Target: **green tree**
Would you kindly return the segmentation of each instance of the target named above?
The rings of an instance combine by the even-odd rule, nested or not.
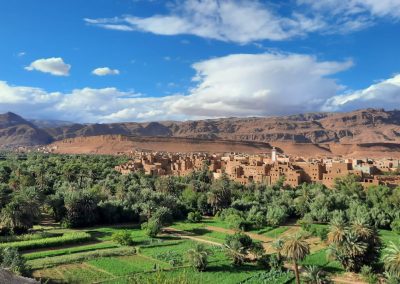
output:
[[[25,273],[27,269],[25,259],[21,256],[16,248],[6,247],[8,248],[0,249],[0,267],[11,271],[16,274],[21,275]]]
[[[383,261],[385,266],[385,270],[391,274],[399,278],[400,280],[400,246],[391,242],[390,244],[384,251]]]
[[[161,221],[155,218],[151,218],[151,219],[147,221],[148,222],[142,224],[142,229],[145,230],[146,233],[149,237],[154,238],[161,232],[162,226]]]
[[[298,262],[302,260],[310,253],[310,249],[309,245],[300,234],[292,237],[285,240],[283,246],[282,250],[282,254],[288,259],[292,261],[293,261],[293,263],[296,279],[296,284],[300,284],[300,279],[298,267]]]
[[[118,231],[112,234],[112,240],[116,242],[121,245],[125,246],[129,246],[133,244],[132,236],[130,232],[127,230],[121,230],[123,231]]]
[[[208,256],[210,255],[210,251],[202,244],[196,244],[195,248],[190,249],[187,251],[187,255],[190,265],[199,271],[205,271],[207,267],[208,263]]]
[[[319,267],[315,265],[310,265],[312,266],[306,266],[305,269],[305,274],[302,278],[303,282],[309,284],[323,284],[330,283],[330,282],[323,270]]]
[[[377,231],[373,228],[362,218],[358,218],[349,224],[341,223],[340,226],[331,224],[331,229],[328,235],[328,241],[330,242],[329,253],[334,259],[340,262],[347,271],[359,272],[363,265],[374,265],[378,260],[380,249],[380,240]]]

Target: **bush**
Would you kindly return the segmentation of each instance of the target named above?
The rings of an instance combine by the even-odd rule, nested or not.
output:
[[[152,218],[147,222],[142,224],[142,229],[145,230],[146,235],[147,235],[152,238],[155,238],[160,232],[162,228],[161,222],[158,219]]]
[[[188,215],[187,220],[192,223],[197,223],[201,222],[202,218],[202,214],[201,216],[200,212],[196,211],[194,212],[190,212]]]
[[[392,221],[391,225],[391,229],[397,233],[400,233],[400,218],[396,218],[396,219]]]
[[[128,246],[133,244],[133,242],[131,234],[128,230],[122,230],[124,231],[120,231],[113,233],[112,238],[112,240],[116,242],[121,245]]]
[[[0,267],[11,271],[16,274],[21,275],[25,273],[26,272],[26,268],[25,259],[21,256],[16,248],[8,247],[5,248],[1,250],[0,251]]]
[[[369,284],[373,284],[378,283],[378,279],[377,275],[373,272],[373,269],[369,266],[365,265],[361,268],[360,272],[364,281],[365,281]]]
[[[172,266],[174,267],[179,266],[183,264],[183,259],[182,255],[174,251],[168,251],[166,252],[160,253],[156,255],[156,258],[160,260],[168,263]]]

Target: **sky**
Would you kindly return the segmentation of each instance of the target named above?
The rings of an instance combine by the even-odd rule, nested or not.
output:
[[[253,0],[52,0],[15,0],[0,2],[0,113],[11,111],[28,118],[93,123],[134,121],[184,120],[226,117],[270,116],[322,111],[349,111],[368,107],[396,109],[400,104],[400,0],[291,0],[283,1]]]

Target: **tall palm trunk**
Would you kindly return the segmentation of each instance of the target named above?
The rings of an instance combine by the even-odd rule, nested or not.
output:
[[[296,284],[300,284],[300,278],[299,274],[298,265],[296,261],[293,261],[295,273],[296,280]]]

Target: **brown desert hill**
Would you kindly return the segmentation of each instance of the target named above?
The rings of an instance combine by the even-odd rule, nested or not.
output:
[[[236,152],[243,152],[252,154],[270,152],[272,148],[270,143],[242,141],[236,141],[204,139],[165,137],[131,137],[119,135],[104,135],[100,136],[82,137],[66,139],[62,141],[58,141],[51,144],[50,148],[54,149],[54,153],[77,154],[105,154],[128,153],[134,150],[160,151],[171,152],[204,152],[213,153]]]
[[[53,139],[46,131],[40,129],[30,122],[15,114],[10,112],[4,114],[0,114],[0,148],[3,148],[19,146],[29,146],[52,143]]]
[[[55,153],[74,154],[106,154],[129,153],[134,150],[162,151],[169,152],[202,152],[215,153],[238,152],[251,154],[270,153],[272,147],[276,147],[279,152],[295,156],[308,157],[329,157],[336,156],[366,158],[400,158],[400,144],[392,143],[339,144],[341,143],[317,144],[307,143],[277,142],[267,143],[263,142],[243,141],[238,141],[215,139],[183,138],[169,137],[131,137],[119,135],[104,135],[102,136],[78,137],[55,142],[49,146]]]
[[[269,143],[280,148],[286,152],[295,154],[301,152],[317,155],[330,155],[334,154],[347,155],[354,153],[365,155],[370,151],[375,152],[383,151],[394,155],[399,148],[395,145],[400,144],[400,111],[396,110],[388,111],[381,109],[365,109],[344,113],[325,113],[321,112],[275,117],[222,118],[191,121],[167,121],[142,123],[132,122],[101,124],[70,124],[62,125],[48,123],[44,125],[59,125],[41,129],[29,122],[14,114],[1,115],[3,124],[0,123],[0,142],[4,146],[47,144],[50,140],[59,141],[66,139],[82,137],[102,136],[151,137],[155,137],[152,145],[164,146],[169,149],[171,141],[189,141],[187,140],[164,140],[160,138],[172,138],[199,139],[212,141],[223,140],[221,145],[228,141],[239,141]],[[193,143],[181,142],[188,147]],[[158,138],[161,144],[155,143]],[[225,151],[230,151],[228,146]]]
[[[275,141],[318,144],[325,143],[382,143],[386,142],[395,143],[400,143],[400,110],[386,111],[382,109],[367,109],[344,113],[311,113],[287,116],[273,117],[227,118],[176,122],[176,121],[141,123],[134,122],[103,124],[77,124],[47,129],[45,130],[56,140],[85,136],[110,135],[145,136],[179,137],[186,138],[220,139],[242,141],[277,142]]]

